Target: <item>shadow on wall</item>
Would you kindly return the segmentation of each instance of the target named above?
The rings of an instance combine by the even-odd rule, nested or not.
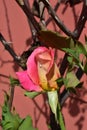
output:
[[[85,114],[87,109],[87,105],[84,106],[86,107],[82,107],[83,103],[82,101],[75,98],[71,97],[67,105],[64,106],[68,109],[68,112],[71,116],[75,118],[77,116],[78,116],[78,120],[75,122],[75,126],[79,127],[78,128],[78,130],[83,130],[83,123],[85,119]],[[46,97],[47,99],[46,95],[42,95],[43,99],[43,103],[41,107],[40,104],[39,106],[40,102],[37,102],[34,98],[33,100],[34,106],[35,104],[34,113],[35,127],[37,127],[37,125],[42,114],[46,120],[46,123],[49,124],[49,116],[48,109],[46,101]],[[10,27],[8,13],[6,2],[7,1],[3,0],[4,9],[6,14],[5,13],[7,24],[8,32],[10,40],[12,41],[12,37]],[[0,56],[0,69],[4,64],[11,63],[13,64],[13,68],[15,72],[19,70],[19,66],[15,63],[12,61],[7,60],[6,62],[6,60],[4,61]],[[72,10],[74,21],[74,27],[76,26],[78,18],[78,14],[76,12],[76,8],[73,7]],[[10,84],[6,81],[8,80],[4,81],[3,81],[1,77],[5,78],[4,79],[8,79],[9,77],[5,75],[1,74],[0,75],[0,82],[3,84],[8,84],[8,85]],[[62,11],[62,15],[64,15],[67,11],[68,6],[67,5],[65,6],[64,7]],[[54,30],[59,32],[62,33],[55,25],[53,21],[52,22],[52,23]],[[27,48],[29,46],[32,40],[31,38],[30,38],[26,40],[26,42]],[[80,97],[82,97],[87,94],[87,90],[84,90],[84,92],[79,92],[81,93]],[[38,109],[38,113],[37,115],[36,108]],[[80,112],[80,117],[79,115]],[[61,60],[60,61],[61,63]],[[85,103],[86,105],[86,102]]]
[[[41,107],[40,102],[38,102],[34,99],[32,100],[35,106],[34,111],[34,117],[35,123],[35,127],[37,127],[37,125],[39,122],[40,117],[43,115],[46,121],[46,124],[50,125],[49,124],[49,110],[48,112],[49,108],[48,110],[47,96],[44,94],[42,94],[43,102],[43,103]],[[36,107],[38,110],[38,115],[35,113],[37,113],[36,110],[37,112]]]
[[[86,121],[85,117],[87,112],[87,102],[86,97],[84,100],[84,95],[87,95],[87,89],[83,87],[83,88],[80,89],[82,90],[78,90],[77,88],[77,91],[78,95],[72,95],[74,94],[70,95],[70,98],[67,104],[66,102],[64,106],[66,109],[67,107],[68,113],[74,120],[75,117],[74,125],[76,126],[77,130],[83,130],[84,124],[85,119]]]

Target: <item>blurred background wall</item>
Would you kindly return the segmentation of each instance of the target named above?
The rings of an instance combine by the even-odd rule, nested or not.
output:
[[[29,46],[32,42],[30,30],[28,22],[26,16],[14,0],[0,0],[0,31],[8,42],[18,55],[21,55],[21,53],[29,48]],[[15,90],[15,94],[13,104],[15,106],[16,110],[20,115],[21,117],[25,117],[28,114],[32,116],[34,126],[36,127],[40,130],[48,130],[47,124],[49,123],[49,108],[46,101],[45,96],[41,95],[32,100],[26,97],[24,97],[24,91],[21,87],[16,87]],[[78,90],[78,98],[80,99],[74,98],[68,98],[64,105],[62,110],[63,112],[66,126],[66,130],[86,130],[87,128],[87,103],[86,105],[87,99],[87,79],[86,75],[84,75],[81,80],[84,80],[84,85],[82,89]],[[3,96],[3,90],[9,90],[9,82],[8,78],[11,74],[12,77],[16,77],[15,72],[17,71],[21,71],[21,70],[13,60],[13,59],[0,42],[0,104],[3,104],[4,97]],[[76,5],[76,6],[72,8],[63,4],[59,7],[59,8],[57,12],[58,15],[64,23],[69,29],[73,31],[79,17],[82,8],[82,4]],[[53,21],[48,26],[49,29],[58,31],[64,35],[59,28],[55,25]],[[79,40],[83,42],[84,44],[84,36],[87,32],[87,24],[86,24]],[[60,61],[62,59],[64,54],[60,52],[58,52],[58,57]],[[54,6],[55,0],[51,0],[52,6]],[[1,107],[0,109],[0,119],[1,117]],[[48,15],[46,12],[46,17],[48,17]],[[34,1],[30,1],[32,5],[32,3]],[[83,99],[85,102],[85,103],[82,101]],[[81,99],[82,99],[82,100],[78,100]]]

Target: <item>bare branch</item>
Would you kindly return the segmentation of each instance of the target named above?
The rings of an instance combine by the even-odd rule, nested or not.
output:
[[[61,2],[59,1],[58,1],[55,6],[54,9],[55,13],[57,11],[59,6]],[[48,18],[47,22],[46,20],[46,25],[47,25],[51,22],[52,18],[51,16],[50,18]]]
[[[0,40],[7,51],[10,53],[14,60],[18,62],[20,59],[20,57],[16,55],[16,54],[12,48],[11,48],[9,44],[5,39],[1,33],[0,34]]]
[[[17,64],[23,69],[25,69],[25,59],[19,56],[18,57],[12,48],[11,48],[9,44],[5,39],[1,33],[0,34],[0,40],[5,48],[10,54],[13,58],[14,60],[14,62],[15,60]]]
[[[55,22],[66,35],[73,37],[73,33],[67,28],[66,27],[59,18],[56,14],[54,10],[51,6],[48,0],[41,0],[45,5],[49,13],[52,17]]]
[[[82,31],[85,26],[85,25],[87,18],[87,9],[86,0],[84,1],[86,2],[84,2],[82,11],[80,17],[76,26],[76,28],[73,33],[74,34],[74,38],[78,39],[79,38]]]
[[[16,1],[18,4],[22,9],[26,15],[29,20],[30,20],[37,32],[39,32],[41,29],[40,25],[38,23],[35,18],[34,18],[32,13],[30,9],[31,8],[28,8],[24,0],[22,0],[23,3],[21,5],[20,0],[16,0]]]
[[[12,105],[14,97],[15,86],[11,86],[10,89],[10,95],[8,104],[9,106],[10,112],[12,108]]]

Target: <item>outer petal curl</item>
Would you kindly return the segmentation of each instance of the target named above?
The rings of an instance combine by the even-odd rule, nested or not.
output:
[[[20,83],[25,90],[30,91],[35,91],[39,92],[43,90],[39,87],[39,86],[34,84],[31,80],[27,74],[27,71],[22,71],[24,72],[16,72],[16,74],[20,82]]]
[[[36,60],[36,58],[35,58],[37,54],[42,53],[46,51],[47,51],[49,50],[45,47],[38,47],[38,48],[34,50],[34,51],[29,57],[27,61],[27,72],[30,78],[34,83],[38,85],[39,83],[39,79],[37,67]]]

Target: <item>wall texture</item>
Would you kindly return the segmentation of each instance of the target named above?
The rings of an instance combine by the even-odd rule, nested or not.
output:
[[[28,48],[32,40],[31,37],[30,29],[25,15],[14,0],[0,0],[0,31],[8,42],[12,42],[10,44],[17,54],[19,55]],[[48,130],[47,124],[49,121],[49,108],[46,101],[44,96],[42,95],[39,96],[33,100],[29,99],[28,98],[23,96],[24,92],[20,87],[16,87],[13,105],[15,106],[16,110],[21,116],[21,117],[25,117],[28,114],[32,116],[34,126],[38,127],[39,130]],[[66,126],[66,130],[86,130],[87,128],[87,104],[80,100],[83,100],[87,102],[87,83],[86,79],[87,79],[86,75],[84,75],[81,80],[85,80],[84,85],[82,89],[78,91],[78,98],[80,99],[72,98],[68,98],[64,105],[63,109],[62,109],[64,116]],[[3,90],[8,90],[9,88],[9,83],[8,76],[12,75],[10,76],[16,77],[15,72],[19,70],[21,70],[14,62],[11,56],[10,55],[4,48],[0,41],[0,74],[2,75],[6,75],[6,77],[2,76],[0,76],[0,104],[3,104]],[[59,16],[65,24],[67,26],[72,30],[73,30],[80,14],[82,5],[77,6],[73,7],[73,9],[69,7],[66,7],[62,4],[59,8],[58,12],[57,12]],[[80,39],[84,44],[84,36],[87,32],[86,33],[87,27],[87,23],[81,35]],[[60,29],[54,25],[54,21],[48,26],[51,30],[55,29],[61,32],[62,33]],[[58,52],[58,56],[59,60],[63,57],[64,53],[63,55],[61,52]],[[51,0],[52,5],[54,5],[54,0],[53,1]],[[1,117],[1,109],[0,111],[0,119]],[[48,16],[47,12],[46,14],[46,18]],[[77,17],[74,16],[76,15]]]

